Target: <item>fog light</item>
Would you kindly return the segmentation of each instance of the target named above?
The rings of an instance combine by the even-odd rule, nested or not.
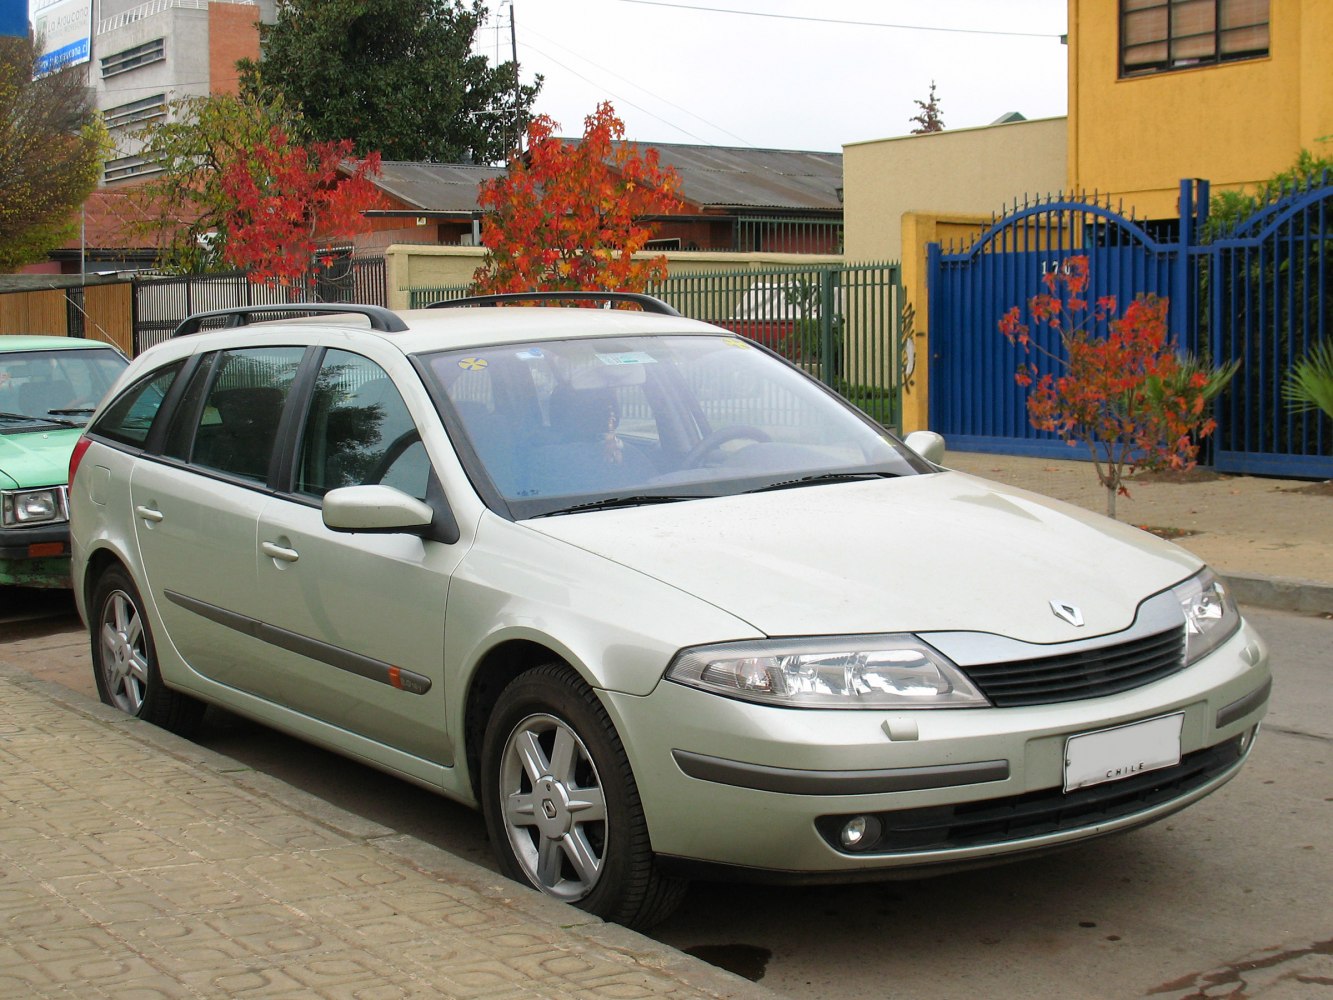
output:
[[[881,827],[879,821],[873,817],[865,816],[857,816],[850,819],[844,824],[840,833],[840,841],[843,847],[850,851],[864,850],[870,848],[879,838]]]
[[[1242,756],[1249,750],[1257,734],[1258,728],[1257,724],[1241,735],[1239,745],[1239,751]]]

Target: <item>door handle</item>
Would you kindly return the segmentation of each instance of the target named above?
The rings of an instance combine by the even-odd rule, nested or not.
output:
[[[280,560],[285,562],[294,563],[299,560],[299,553],[294,549],[286,547],[280,546],[272,542],[265,541],[261,543],[261,551],[266,555],[274,559]]]
[[[141,505],[137,505],[135,511],[138,516],[149,522],[160,522],[164,520],[164,516],[162,512],[152,507]]]

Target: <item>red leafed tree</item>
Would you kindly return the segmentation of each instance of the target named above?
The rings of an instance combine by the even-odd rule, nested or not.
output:
[[[1071,445],[1083,444],[1089,449],[1100,482],[1107,492],[1107,514],[1114,518],[1116,496],[1129,494],[1123,478],[1136,469],[1188,469],[1195,464],[1199,443],[1216,428],[1205,407],[1225,387],[1237,368],[1234,363],[1215,369],[1179,351],[1167,334],[1168,300],[1154,295],[1140,295],[1117,318],[1115,297],[1100,297],[1088,311],[1088,259],[1079,255],[1043,277],[1046,291],[1029,299],[1028,310],[1033,323],[1054,329],[1064,349],[1061,355],[1035,342],[1018,306],[1012,307],[999,323],[1001,332],[1026,353],[1043,355],[1050,370],[1042,373],[1034,361],[1023,361],[1014,376],[1019,385],[1030,389],[1026,407],[1033,427],[1055,433]]]
[[[666,258],[634,259],[652,236],[652,228],[641,220],[646,216],[668,213],[678,206],[679,179],[674,169],[661,167],[657,151],[650,148],[641,154],[634,144],[620,142],[625,128],[609,103],[603,103],[587,118],[581,142],[562,141],[553,134],[558,124],[542,115],[528,125],[528,152],[510,161],[506,175],[482,185],[478,201],[487,211],[481,238],[489,253],[473,278],[479,293],[496,293],[541,290],[640,290],[666,275]]]
[[[224,216],[230,236],[225,249],[226,262],[247,270],[251,281],[301,286],[316,268],[316,251],[369,228],[363,212],[378,205],[381,196],[369,179],[381,170],[378,152],[356,163],[350,174],[343,175],[339,166],[351,159],[352,141],[314,143],[308,146],[293,142],[283,129],[274,127],[269,134],[269,142],[246,149],[221,166],[220,186],[232,205]]]

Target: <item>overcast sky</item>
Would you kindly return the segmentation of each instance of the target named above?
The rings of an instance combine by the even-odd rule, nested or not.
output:
[[[611,100],[631,140],[838,152],[845,143],[908,134],[934,79],[944,124],[949,128],[985,125],[1012,111],[1033,120],[1067,113],[1066,48],[1059,39],[1066,30],[1066,0],[657,0],[512,0],[521,73],[526,83],[538,72],[546,79],[534,108],[561,123],[560,134],[580,135],[584,119],[600,100]],[[509,0],[490,0],[493,25],[477,38],[492,58],[510,58]]]

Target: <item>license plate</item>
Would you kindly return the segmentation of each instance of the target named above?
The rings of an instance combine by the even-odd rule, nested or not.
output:
[[[1126,778],[1144,772],[1177,765],[1181,758],[1181,733],[1185,713],[1177,713],[1169,716],[1071,737],[1066,741],[1064,790],[1068,791]]]

